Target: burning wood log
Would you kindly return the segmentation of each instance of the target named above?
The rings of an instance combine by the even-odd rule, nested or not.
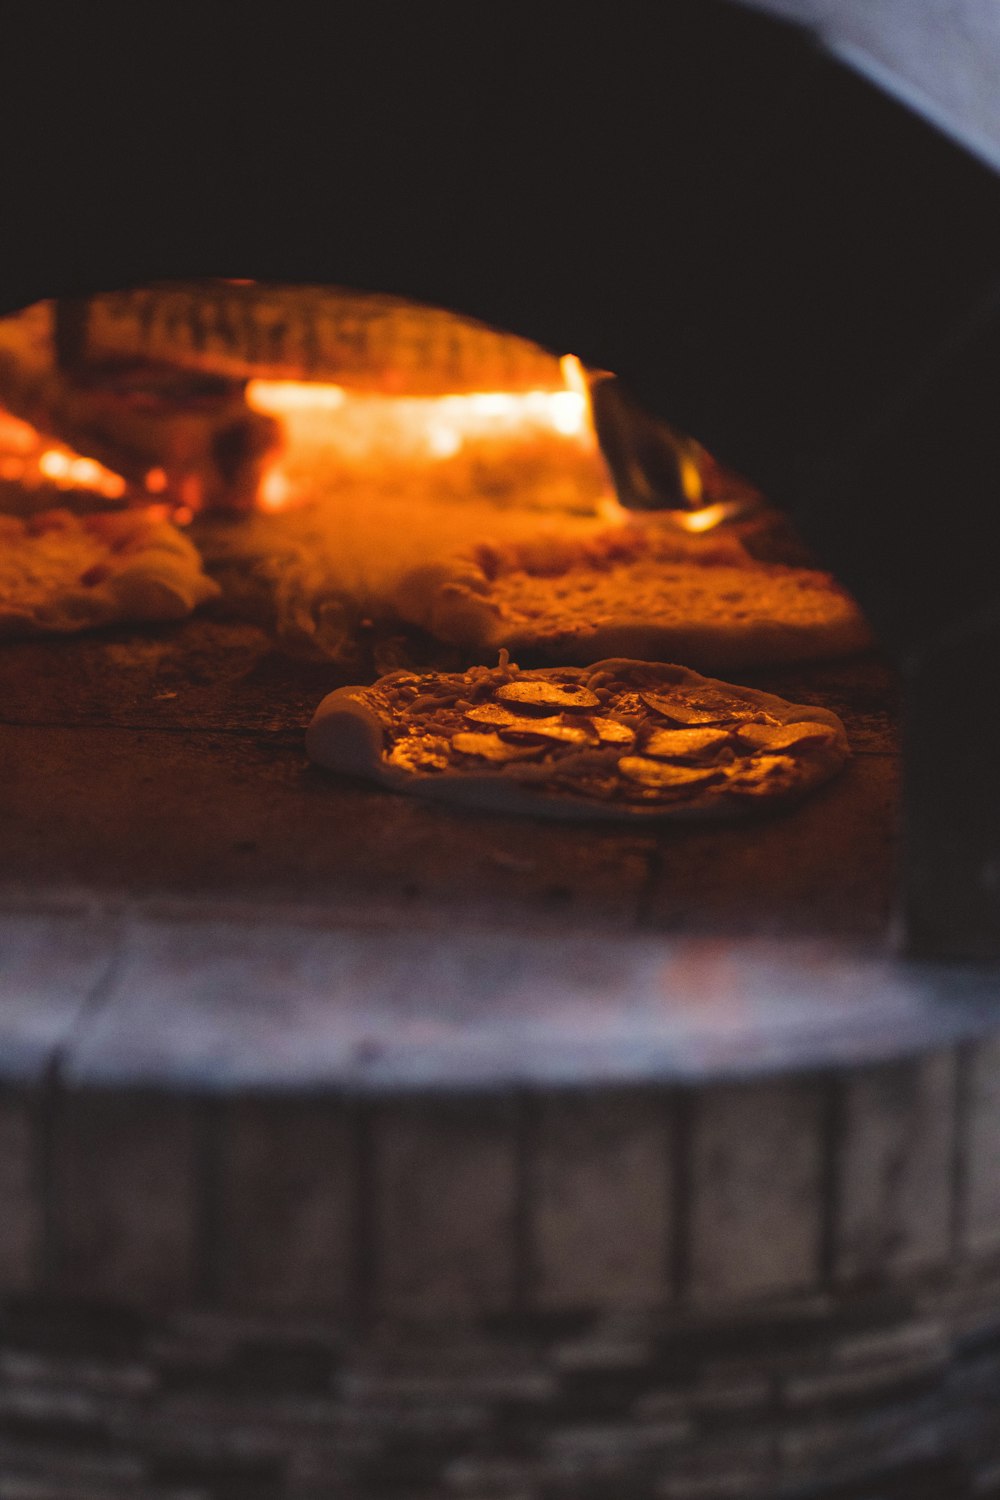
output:
[[[386,296],[356,294],[333,288],[207,281],[151,287],[41,304],[0,323],[0,399],[15,416],[103,464],[126,481],[126,500],[153,495],[192,512],[207,506],[248,509],[255,500],[266,463],[279,449],[282,424],[265,410],[247,408],[246,389],[249,378],[319,382],[346,387],[359,395],[425,397],[499,391],[513,395],[562,389],[560,361],[534,344],[449,313]]]
[[[79,368],[126,360],[165,361],[182,368],[238,379],[256,377],[334,382],[371,393],[429,396],[473,391],[559,389],[562,383],[558,359],[530,341],[502,333],[473,320],[391,296],[349,292],[338,288],[207,281],[198,283],[168,284],[95,296],[70,319],[73,363]]]
[[[72,320],[54,316],[52,304],[42,303],[13,318],[0,321],[0,400],[13,415],[97,461],[123,478],[122,502],[153,496],[193,511],[214,504],[244,510],[254,502],[265,461],[280,446],[280,428],[272,418],[246,407],[244,380],[180,369],[174,361],[145,359],[135,354],[89,362],[82,356],[87,327],[85,310],[76,303]]]

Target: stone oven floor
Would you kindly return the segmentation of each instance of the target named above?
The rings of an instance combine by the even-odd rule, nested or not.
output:
[[[0,650],[0,827],[0,895],[17,906],[83,895],[92,900],[223,915],[234,911],[309,912],[333,921],[382,918],[420,924],[487,923],[538,929],[614,930],[837,937],[878,943],[888,931],[893,874],[898,770],[897,720],[892,675],[878,658],[745,675],[741,679],[794,700],[827,704],[843,716],[856,754],[841,777],[797,808],[738,826],[669,826],[654,832],[623,827],[547,824],[426,805],[311,768],[303,755],[302,732],[320,698],[341,680],[330,665],[289,661],[257,627],[202,618],[168,631],[123,630],[94,636],[7,645]]]

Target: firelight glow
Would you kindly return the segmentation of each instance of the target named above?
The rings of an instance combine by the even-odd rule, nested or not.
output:
[[[520,445],[541,446],[554,458],[565,443],[577,454],[600,456],[591,420],[586,376],[578,359],[566,355],[559,364],[565,385],[560,389],[517,391],[484,391],[428,397],[395,396],[348,390],[339,385],[302,381],[253,379],[246,386],[246,402],[252,409],[282,422],[285,449],[266,473],[257,496],[260,509],[275,513],[303,499],[301,482],[295,471],[296,457],[309,449],[319,463],[351,467],[403,462],[434,465],[488,450],[492,459],[509,444],[512,456]]]
[[[246,389],[247,404],[255,411],[277,417],[294,417],[298,423],[339,411],[344,422],[369,429],[372,447],[380,446],[378,438],[395,436],[405,447],[422,446],[430,456],[450,457],[469,439],[548,430],[564,438],[592,439],[585,382],[580,386],[575,378],[580,363],[568,355],[561,363],[568,382],[565,389],[518,392],[478,392],[431,397],[379,396],[349,392],[339,385],[285,380],[250,380]]]
[[[50,484],[62,491],[83,490],[97,493],[107,499],[116,500],[124,497],[127,487],[125,479],[96,460],[80,454],[65,444],[54,444],[30,424],[0,409],[0,478],[19,482],[29,488],[39,488],[44,484]]]
[[[264,476],[258,494],[258,504],[262,510],[272,513],[285,509],[292,499],[291,483],[279,467],[274,467]]]
[[[673,512],[673,519],[680,528],[691,533],[700,533],[713,529],[724,521],[741,514],[745,507],[743,501],[721,501],[687,512]]]
[[[700,507],[703,497],[703,486],[701,472],[692,458],[686,452],[680,454],[680,477],[685,497],[693,507]],[[701,524],[687,527],[691,531],[701,531],[710,529],[719,522],[709,518],[709,514],[713,509],[712,505],[694,510],[692,514],[704,517]]]
[[[391,396],[351,391],[339,385],[300,381],[253,379],[245,387],[248,407],[278,419],[285,435],[282,451],[263,476],[257,496],[258,509],[274,515],[308,498],[302,478],[315,461],[322,468],[377,474],[383,465],[416,464],[427,479],[450,461],[470,461],[469,482],[474,489],[477,465],[511,462],[515,477],[523,456],[529,467],[544,453],[546,465],[561,466],[561,456],[604,468],[592,422],[587,372],[574,355],[561,358],[562,389],[476,392],[432,397]],[[124,499],[129,487],[125,478],[99,462],[45,436],[28,423],[0,408],[0,478],[38,489],[48,485],[64,492],[89,491],[111,501]],[[741,509],[727,502],[699,505],[703,491],[698,467],[689,460],[682,475],[691,510],[671,512],[671,521],[688,533],[707,533]],[[199,504],[160,467],[153,467],[143,476],[142,487],[148,496],[163,497],[175,522],[187,525]],[[633,514],[620,506],[610,486],[592,501],[605,524],[628,524]]]
[[[75,456],[62,448],[48,448],[38,458],[38,468],[41,474],[50,479],[60,488],[79,488],[96,490],[108,498],[119,498],[124,494],[126,487],[125,480],[96,461],[82,456]]]
[[[343,405],[348,395],[343,387],[334,384],[285,380],[254,379],[249,382],[246,389],[245,398],[252,410],[276,416],[292,411],[313,410],[324,411],[335,410]]]
[[[306,499],[302,462],[342,470],[378,472],[385,464],[413,463],[428,473],[436,466],[467,459],[518,463],[518,453],[545,451],[555,463],[561,450],[604,467],[593,424],[588,373],[577,356],[566,354],[559,361],[563,388],[520,391],[486,391],[426,397],[412,397],[350,390],[340,385],[303,381],[253,379],[246,387],[246,401],[253,410],[281,420],[285,447],[265,475],[258,492],[258,507],[265,512],[275,514]],[[685,452],[681,457],[681,479],[689,509],[671,512],[671,521],[687,533],[708,533],[739,510],[727,502],[705,503],[702,476],[695,460]],[[626,524],[633,516],[615,500],[610,490],[596,501],[598,514],[609,524]]]

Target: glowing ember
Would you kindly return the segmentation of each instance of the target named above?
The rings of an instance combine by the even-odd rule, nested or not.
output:
[[[635,513],[622,506],[614,494],[609,493],[600,497],[595,512],[603,522],[609,525],[626,525],[635,520]]]
[[[486,391],[438,396],[391,396],[346,390],[342,385],[280,380],[250,380],[245,399],[252,410],[281,420],[285,449],[267,473],[257,494],[260,509],[273,513],[311,498],[328,477],[388,470],[403,464],[420,469],[468,462],[470,491],[483,485],[482,469],[491,469],[491,481],[512,489],[516,479],[492,479],[507,466],[526,466],[536,475],[540,465],[556,470],[567,460],[579,470],[581,462],[588,471],[585,487],[594,503],[609,487],[591,422],[586,377],[578,360],[568,355],[560,362],[564,388],[521,391]]]
[[[6,456],[15,455],[31,455],[40,443],[40,437],[36,430],[27,423],[0,409],[0,449]]]
[[[589,387],[585,370],[577,355],[567,354],[562,356],[559,362],[566,389],[581,398],[585,405],[589,406]]]
[[[62,443],[53,443],[28,423],[0,409],[0,479],[16,482],[29,491],[51,486],[61,491],[81,490],[99,494],[107,500],[121,499],[127,491],[126,480],[94,459],[81,455]]]
[[[460,450],[462,446],[462,439],[460,435],[453,427],[443,425],[430,427],[428,434],[428,445],[432,456],[445,459],[455,456]]]
[[[746,508],[746,501],[738,500],[717,502],[692,511],[672,513],[672,517],[679,527],[691,533],[700,533],[713,529],[724,521],[742,514]]]
[[[389,443],[411,452],[422,450],[430,457],[451,457],[466,441],[547,432],[568,438],[580,438],[588,447],[594,442],[585,389],[515,392],[483,392],[435,397],[397,397],[350,393],[340,386],[311,382],[252,380],[246,390],[246,402],[254,411],[287,419],[299,435],[300,429],[313,428],[317,421],[325,426],[327,443],[335,445],[343,434],[349,454],[363,447],[377,453]],[[341,414],[336,424],[326,424],[326,417],[335,411]],[[579,368],[579,362],[566,357],[564,369]]]
[[[627,524],[634,515],[618,503],[593,426],[590,387],[604,372],[586,370],[576,356],[564,355],[558,364],[562,387],[513,391],[489,390],[431,396],[403,396],[347,389],[341,384],[252,378],[245,387],[246,406],[281,425],[282,446],[264,473],[257,492],[257,509],[270,515],[307,501],[338,498],[338,511],[354,495],[408,491],[413,516],[422,505],[449,498],[598,517],[605,523]],[[111,501],[162,496],[181,525],[202,507],[199,477],[157,464],[128,479],[65,443],[49,440],[31,425],[0,409],[0,482],[13,482],[27,491],[91,492]],[[727,500],[708,504],[697,458],[683,454],[681,479],[690,509],[670,512],[670,520],[688,533],[707,532],[740,511],[741,505]]]
[[[259,506],[265,511],[274,512],[284,509],[292,498],[291,483],[281,469],[276,467],[266,474],[262,482],[258,497]]]
[[[426,399],[425,404],[432,410],[428,434],[446,431],[452,433],[455,445],[442,454],[438,435],[437,445],[440,456],[450,456],[468,441],[549,433],[560,437],[581,439],[589,447],[592,440],[586,397],[572,390],[513,393],[478,393]],[[436,440],[428,435],[428,450],[434,453]]]
[[[258,494],[259,509],[272,514],[314,498],[336,475],[337,483],[389,474],[400,465],[409,466],[415,504],[421,473],[430,484],[435,469],[456,479],[465,471],[469,494],[486,493],[492,486],[514,494],[519,467],[529,487],[540,463],[553,473],[562,466],[570,480],[561,487],[549,484],[562,503],[575,482],[591,511],[608,523],[626,524],[633,515],[618,503],[606,471],[592,421],[589,382],[603,372],[587,372],[576,355],[564,355],[559,362],[562,389],[477,392],[427,397],[390,396],[349,390],[340,385],[286,380],[251,379],[246,389],[247,404],[255,411],[281,420],[285,448],[265,476]],[[670,519],[688,533],[708,532],[740,511],[741,504],[727,501],[706,504],[703,477],[693,452],[680,452],[681,481],[690,509],[671,512]]]
[[[703,497],[703,484],[701,472],[689,451],[681,450],[679,454],[679,463],[681,483],[685,497],[692,508],[700,507]],[[717,522],[706,519],[702,525],[689,527],[687,529],[696,531],[710,529]],[[698,514],[705,514],[705,511],[697,511]],[[713,506],[705,508],[710,511]]]
[[[50,447],[44,451],[38,460],[39,471],[46,477],[54,481],[59,488],[79,488],[95,490],[109,498],[118,498],[124,494],[126,486],[125,480],[96,461],[82,456],[75,456],[64,450]]]
[[[255,379],[250,381],[246,389],[247,404],[254,410],[270,415],[283,415],[293,411],[315,410],[320,411],[334,410],[342,406],[348,396],[343,387],[331,384],[276,380]]]

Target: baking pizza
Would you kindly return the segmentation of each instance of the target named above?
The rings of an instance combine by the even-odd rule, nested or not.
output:
[[[838,772],[849,754],[844,725],[829,709],[789,703],[773,695],[707,678],[680,666],[627,659],[606,659],[589,666],[521,670],[501,651],[499,665],[454,673],[394,671],[370,685],[340,688],[323,699],[307,731],[306,748],[312,761],[334,770],[364,777],[391,789],[463,805],[550,818],[651,819],[730,817],[797,799]]]
[[[752,666],[833,659],[871,646],[870,630],[858,606],[830,574],[813,568],[758,562],[745,551],[736,536],[690,535],[666,524],[637,523],[609,528],[593,538],[556,540],[548,537],[477,546],[446,561],[412,569],[397,586],[393,603],[402,618],[440,640],[487,658],[503,647],[518,656],[549,662],[586,664],[611,655],[657,660],[682,660],[703,671],[726,672]]]
[[[204,574],[198,550],[176,527],[147,510],[77,515],[59,508],[25,518],[0,514],[0,639],[74,632],[119,621],[161,622],[181,619],[219,592],[216,584]]]

